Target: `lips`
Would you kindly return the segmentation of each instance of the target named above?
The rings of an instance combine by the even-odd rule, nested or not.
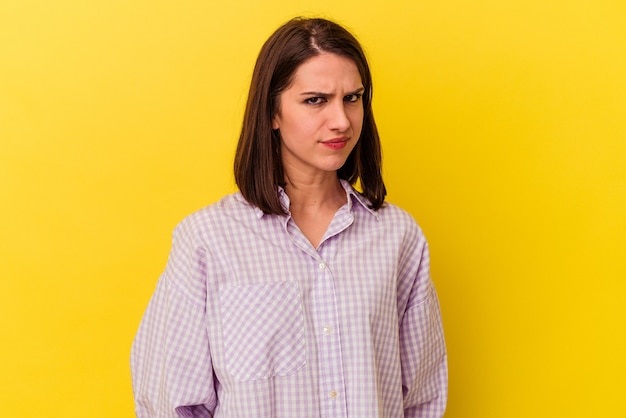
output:
[[[321,144],[329,148],[336,150],[342,149],[343,148],[347,145],[349,138],[341,137],[343,138],[336,138],[325,141],[322,141]]]

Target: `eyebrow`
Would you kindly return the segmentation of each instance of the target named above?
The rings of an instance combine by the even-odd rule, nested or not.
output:
[[[299,94],[302,96],[306,96],[325,97],[332,97],[335,95],[331,93],[318,92],[314,91],[310,91],[308,92],[303,92]],[[346,96],[356,94],[362,94],[365,90],[364,86],[359,88],[351,92],[347,92],[344,96]]]

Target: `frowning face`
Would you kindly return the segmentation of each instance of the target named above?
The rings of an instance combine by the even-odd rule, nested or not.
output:
[[[272,127],[280,131],[282,163],[287,176],[295,174],[309,176],[327,175],[336,172],[343,165],[359,139],[363,122],[363,111],[362,94],[364,90],[362,82],[357,66],[351,59],[330,53],[323,53],[307,60],[297,68],[290,86],[280,94],[278,110],[272,121]]]

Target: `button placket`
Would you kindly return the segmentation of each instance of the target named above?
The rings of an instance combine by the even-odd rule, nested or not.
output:
[[[337,303],[335,291],[335,281],[332,266],[327,264],[327,260],[331,261],[337,249],[337,239],[328,239],[318,249],[318,257],[316,257],[316,275],[314,297],[322,303],[316,306],[316,328],[320,337],[318,341],[320,368],[320,393],[326,400],[322,407],[321,416],[346,417],[347,411],[343,395],[345,387],[338,318],[336,309]]]

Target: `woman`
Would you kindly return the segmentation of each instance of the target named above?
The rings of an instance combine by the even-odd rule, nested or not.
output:
[[[409,214],[384,201],[386,191],[381,174],[381,149],[371,107],[372,81],[365,55],[356,39],[342,27],[324,19],[295,19],[280,27],[263,46],[255,67],[235,161],[235,178],[240,191],[188,217],[175,229],[171,255],[136,335],[131,356],[136,410],[138,417],[442,417],[447,400],[447,360],[438,302],[429,274],[428,246],[421,231]],[[358,180],[362,193],[352,187]]]

